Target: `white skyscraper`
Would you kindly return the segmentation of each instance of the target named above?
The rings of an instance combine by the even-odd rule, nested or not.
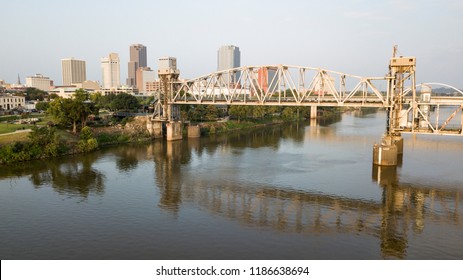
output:
[[[104,89],[107,89],[116,88],[120,86],[120,62],[119,57],[117,53],[110,53],[108,57],[105,57],[101,59],[102,74],[102,85]]]
[[[82,60],[77,59],[70,57],[72,58],[69,58],[61,59],[62,69],[62,81],[63,85],[68,86],[73,84],[80,83],[84,82],[86,79],[86,62]]]
[[[240,67],[240,52],[239,47],[238,47],[231,45],[227,45],[219,48],[218,52],[217,61],[218,64],[217,69],[218,71],[230,69]],[[239,73],[235,73],[237,74],[231,76],[232,80],[231,83],[236,82],[239,78]],[[228,77],[224,77],[226,82],[228,79]]]

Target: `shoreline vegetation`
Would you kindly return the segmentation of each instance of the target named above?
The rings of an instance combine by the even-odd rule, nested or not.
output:
[[[32,160],[43,159],[90,152],[106,146],[130,143],[146,143],[154,140],[146,128],[146,122],[149,117],[126,117],[115,123],[111,122],[102,125],[95,122],[87,121],[79,133],[75,133],[68,127],[57,126],[50,121],[36,125],[25,125],[17,128],[27,130],[23,133],[13,133],[9,131],[0,135],[0,165],[5,165]],[[307,119],[307,109],[301,114],[297,114],[275,115],[257,118],[245,116],[223,121],[197,121],[191,122],[201,127],[201,136],[224,133],[272,125],[279,125],[289,122],[299,121]],[[326,108],[318,118],[319,121],[335,119],[345,111],[338,108]],[[186,125],[183,130],[184,138],[188,137]],[[12,139],[8,139],[8,135],[13,135]]]

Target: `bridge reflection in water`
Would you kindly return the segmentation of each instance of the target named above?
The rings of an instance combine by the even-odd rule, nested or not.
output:
[[[427,222],[435,222],[447,224],[463,230],[460,221],[462,198],[458,190],[441,190],[437,188],[418,188],[401,184],[395,167],[373,167],[372,178],[382,189],[382,201],[376,201],[352,198],[286,188],[278,186],[247,183],[243,184],[228,180],[212,179],[202,176],[195,176],[193,172],[182,172],[182,166],[190,161],[192,149],[202,153],[200,139],[189,139],[188,142],[157,142],[152,148],[155,163],[156,183],[161,191],[160,206],[175,213],[183,202],[192,202],[212,213],[240,223],[246,226],[264,228],[284,232],[291,232],[308,236],[338,233],[365,234],[378,238],[380,242],[382,257],[387,258],[405,258],[407,251],[409,230],[418,235],[422,232]]]

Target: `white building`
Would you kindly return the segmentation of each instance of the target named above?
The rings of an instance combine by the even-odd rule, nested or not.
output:
[[[0,97],[0,110],[10,110],[16,108],[24,108],[25,106],[25,97],[20,96],[16,96],[5,95],[1,96]]]
[[[62,82],[64,86],[69,86],[76,83],[81,83],[86,80],[86,62],[82,60],[76,59],[72,57],[70,58],[61,59],[62,71]]]
[[[58,95],[59,97],[64,98],[71,98],[74,94],[77,88],[75,86],[71,86],[65,87],[67,86],[59,86],[49,91],[50,94],[54,93]]]
[[[136,95],[136,89],[132,88],[134,87],[124,86],[120,86],[122,87],[106,89],[102,89],[97,92],[99,92],[103,95],[116,94],[126,93],[127,94]]]
[[[118,88],[120,85],[120,62],[119,57],[117,53],[110,53],[108,57],[101,58],[102,78],[103,83],[102,86],[105,90],[106,89]]]
[[[26,77],[26,87],[36,88],[40,90],[48,92],[53,84],[49,77],[46,77],[40,74],[36,74],[35,76]]]

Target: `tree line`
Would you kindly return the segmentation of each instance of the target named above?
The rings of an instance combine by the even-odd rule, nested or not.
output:
[[[84,128],[87,124],[87,120],[90,115],[98,115],[100,109],[106,109],[114,112],[123,111],[133,111],[138,110],[141,106],[145,106],[149,105],[153,98],[143,100],[127,93],[103,95],[100,93],[89,94],[84,89],[78,89],[71,98],[56,98],[51,102],[44,104],[38,104],[41,110],[46,110],[48,114],[52,116],[55,122],[60,125],[67,127],[72,127],[73,133],[77,133],[78,127]],[[310,116],[310,108],[302,106],[297,107],[291,106],[286,107],[278,106],[257,106],[235,105],[224,106],[208,105],[179,105],[180,109],[180,117],[182,121],[192,121],[196,122],[213,121],[223,117],[228,116],[239,121],[252,119],[261,120],[271,118],[278,118],[287,121],[306,118]]]

